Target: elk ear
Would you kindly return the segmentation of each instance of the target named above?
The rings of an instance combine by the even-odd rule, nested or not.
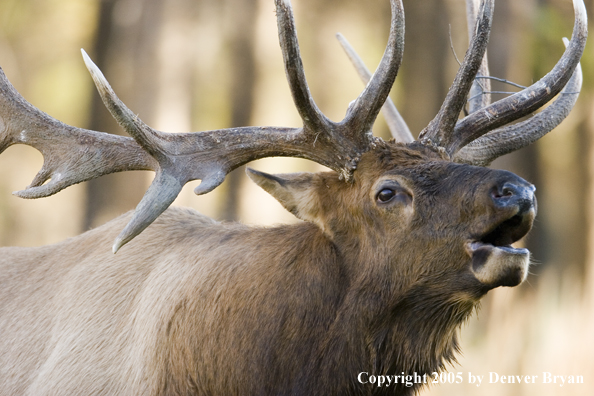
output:
[[[317,194],[315,194],[315,180],[318,176],[313,173],[300,173],[273,175],[247,168],[246,172],[250,179],[263,189],[273,196],[284,207],[300,219],[318,224],[319,222],[319,208]]]

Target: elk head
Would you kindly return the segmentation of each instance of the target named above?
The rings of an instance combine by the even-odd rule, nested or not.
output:
[[[250,170],[251,177],[298,217],[316,224],[333,240],[343,240],[355,256],[361,243],[387,251],[385,257],[400,256],[411,264],[407,271],[417,278],[442,256],[449,267],[431,269],[435,278],[445,273],[460,274],[477,296],[493,286],[518,284],[527,276],[528,251],[510,246],[529,231],[536,209],[533,186],[511,173],[481,168],[500,156],[534,142],[561,122],[574,104],[581,85],[579,62],[586,40],[586,14],[582,0],[574,0],[576,18],[572,38],[559,62],[548,74],[528,88],[490,104],[486,49],[492,21],[493,0],[483,0],[480,5],[468,0],[470,46],[439,113],[415,141],[388,96],[402,60],[404,35],[404,11],[400,0],[391,0],[392,17],[388,44],[377,71],[371,77],[350,46],[340,35],[339,39],[367,85],[340,122],[333,122],[321,113],[310,94],[304,74],[289,0],[275,0],[281,46],[290,89],[304,125],[300,128],[268,127],[244,127],[193,133],[162,133],[147,126],[119,100],[97,67],[83,54],[88,68],[107,108],[133,139],[75,128],[58,122],[30,105],[18,94],[2,74],[0,78],[0,152],[12,144],[21,143],[35,147],[44,154],[45,163],[30,186],[16,194],[27,199],[51,195],[71,185],[110,173],[128,170],[154,170],[157,176],[113,246],[114,253],[147,227],[171,204],[187,181],[201,179],[195,193],[204,194],[220,185],[229,171],[252,160],[273,156],[290,156],[306,158],[331,168],[337,173],[272,176]],[[382,105],[396,141],[387,142],[373,136],[371,130]],[[543,107],[559,93],[559,97],[546,109],[524,121],[505,126]],[[468,116],[458,119],[468,101]],[[384,236],[388,243],[378,241]]]

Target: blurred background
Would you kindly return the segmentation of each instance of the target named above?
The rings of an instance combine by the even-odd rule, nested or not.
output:
[[[0,64],[18,91],[35,106],[67,124],[118,134],[122,133],[102,105],[78,51],[83,47],[101,68],[121,99],[148,124],[163,131],[182,132],[251,125],[301,126],[285,78],[277,35],[273,0],[0,0]],[[590,43],[582,60],[584,86],[574,111],[556,130],[532,146],[498,160],[492,167],[510,170],[536,184],[540,211],[534,228],[524,243],[532,250],[535,263],[527,282],[520,287],[492,290],[484,300],[481,312],[462,328],[462,353],[450,372],[463,372],[465,384],[433,386],[425,395],[591,395],[594,382],[594,198],[594,136],[593,49]],[[0,156],[0,246],[34,246],[58,242],[106,222],[136,206],[152,179],[152,172],[134,172],[112,175],[74,186],[50,198],[28,201],[10,195],[30,183],[43,162],[41,154],[27,146],[13,146]],[[334,37],[336,31],[344,34],[372,69],[379,62],[387,39],[390,9],[388,0],[293,0],[303,59],[311,91],[319,107],[332,119],[341,120],[348,105],[364,88]],[[415,136],[437,113],[458,68],[449,40],[461,60],[468,46],[463,0],[404,0],[406,15],[406,42],[404,62],[391,95]],[[553,68],[564,49],[561,38],[571,35],[574,20],[571,0],[498,0],[489,50],[491,74],[528,86]],[[218,220],[237,220],[251,224],[271,224],[297,221],[289,213],[247,179],[242,168],[237,170],[215,192],[197,198],[192,191],[199,182],[186,186],[175,204],[189,206]],[[467,385],[467,374],[541,375],[544,370],[556,375],[582,375],[584,385],[500,384]],[[249,166],[268,172],[316,171],[321,167],[305,160],[276,158],[257,161]],[[389,137],[384,121],[380,118],[375,127],[376,136]],[[493,90],[516,90],[512,87],[494,85]],[[594,0],[585,0],[589,11],[594,10]]]

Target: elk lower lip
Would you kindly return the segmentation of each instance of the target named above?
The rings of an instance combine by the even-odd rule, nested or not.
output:
[[[530,254],[527,248],[515,248],[510,245],[501,246],[497,246],[487,243],[476,241],[468,244],[467,247],[472,258],[471,266],[471,270],[475,276],[479,281],[490,289],[499,286],[515,286],[521,283],[527,277],[530,259]]]

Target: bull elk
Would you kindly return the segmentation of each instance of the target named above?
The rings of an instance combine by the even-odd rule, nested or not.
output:
[[[303,127],[244,127],[193,133],[162,133],[147,126],[120,101],[97,67],[84,55],[85,62],[107,108],[131,138],[76,128],[57,121],[27,103],[0,73],[0,152],[14,144],[27,144],[41,151],[46,162],[29,187],[15,194],[26,199],[51,195],[71,185],[116,171],[153,170],[157,175],[136,210],[88,232],[50,247],[0,249],[0,395],[297,395],[414,394],[422,385],[399,383],[387,388],[360,384],[358,375],[426,374],[441,370],[457,351],[457,330],[489,290],[501,286],[517,286],[527,277],[529,250],[511,246],[529,232],[536,213],[534,186],[510,172],[485,168],[493,159],[534,142],[561,122],[575,103],[582,83],[579,62],[587,36],[585,7],[582,0],[574,0],[575,22],[572,37],[558,63],[541,80],[513,95],[492,103],[484,92],[489,85],[485,52],[491,26],[494,0],[467,1],[471,44],[439,112],[415,141],[388,97],[403,56],[404,14],[401,0],[390,0],[392,16],[388,44],[377,70],[371,77],[344,38],[339,38],[367,85],[340,122],[332,122],[321,113],[310,94],[304,74],[289,0],[275,0],[281,49],[292,96],[303,122]],[[271,175],[248,169],[248,176],[303,222],[267,228],[217,222],[189,209],[167,209],[187,181],[202,180],[195,192],[202,195],[216,188],[230,171],[253,160],[273,156],[303,157],[333,169],[329,172]],[[395,139],[388,142],[372,136],[371,128],[383,106]],[[532,113],[557,97],[540,113]]]

